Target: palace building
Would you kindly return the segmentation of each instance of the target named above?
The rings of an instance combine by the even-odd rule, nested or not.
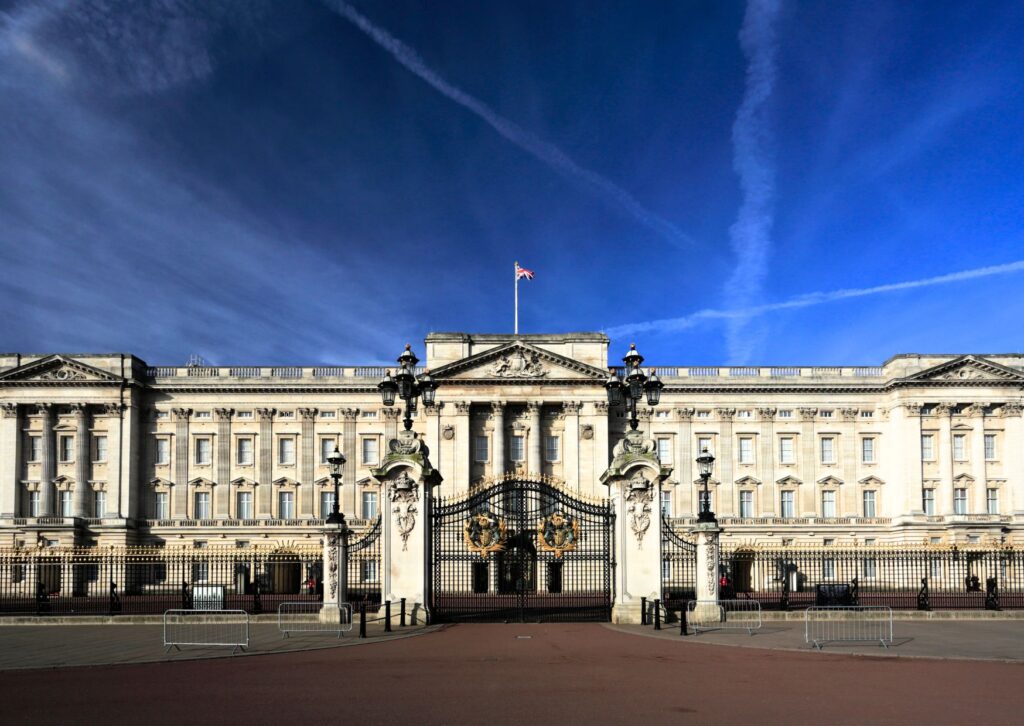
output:
[[[389,505],[373,473],[400,429],[401,406],[384,407],[378,389],[384,366],[153,366],[129,354],[3,354],[0,362],[0,547],[316,542],[334,502],[327,458],[337,445],[346,458],[340,505],[352,526],[365,528]],[[695,367],[658,365],[652,369],[665,385],[659,404],[639,410],[640,430],[656,444],[657,459],[672,473],[660,484],[661,510],[679,528],[696,521],[701,480],[693,460],[705,447],[717,458],[709,489],[725,543],[826,544],[1024,544],[1024,354],[899,354],[874,367]],[[434,494],[449,498],[509,476],[542,480],[589,501],[609,496],[601,480],[628,425],[628,411],[609,405],[604,383],[624,351],[610,351],[608,337],[598,333],[508,335],[431,332],[425,339],[425,366],[438,385],[435,404],[417,410],[412,424],[442,479]]]

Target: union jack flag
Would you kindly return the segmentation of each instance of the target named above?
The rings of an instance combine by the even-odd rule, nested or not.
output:
[[[524,278],[530,280],[534,279],[535,274],[533,271],[523,268],[519,266],[518,261],[515,264],[515,276],[517,280]]]

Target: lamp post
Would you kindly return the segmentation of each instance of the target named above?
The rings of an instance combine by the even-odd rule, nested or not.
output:
[[[378,386],[384,406],[394,406],[396,396],[405,402],[404,428],[408,432],[412,427],[412,418],[416,411],[416,400],[421,396],[424,404],[429,406],[434,404],[437,385],[427,371],[418,376],[415,373],[415,367],[419,360],[411,350],[411,346],[407,344],[404,351],[397,359],[399,366],[393,378],[389,369]]]
[[[701,508],[698,518],[698,522],[716,522],[715,514],[711,511],[708,485],[712,472],[715,458],[705,447],[696,460],[702,482],[703,489],[701,497]]]
[[[622,405],[628,401],[630,413],[630,427],[634,432],[638,427],[637,404],[646,394],[647,402],[652,407],[658,405],[663,384],[653,370],[649,374],[644,374],[640,367],[644,360],[637,350],[635,344],[631,344],[629,352],[622,359],[625,364],[625,380],[621,379],[612,368],[605,385],[608,395],[609,404],[613,406]]]
[[[339,529],[345,529],[345,518],[339,507],[341,482],[343,475],[343,466],[347,462],[337,445],[333,453],[326,458],[329,465],[331,478],[333,482],[334,490],[334,497],[331,515],[330,513],[325,522],[330,525],[340,525]]]

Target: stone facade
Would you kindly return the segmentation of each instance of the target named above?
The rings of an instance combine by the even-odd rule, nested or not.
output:
[[[130,354],[8,355],[0,355],[0,545],[150,543],[204,541],[294,542],[319,538],[332,487],[324,457],[339,442],[346,459],[341,507],[357,530],[375,516],[388,499],[373,476],[400,426],[398,407],[383,408],[376,388],[385,368],[370,366],[304,367],[152,367]],[[879,367],[656,367],[665,385],[659,407],[640,410],[640,430],[655,441],[662,468],[670,470],[654,503],[684,526],[696,523],[699,479],[693,459],[705,444],[717,458],[711,483],[713,508],[723,526],[723,542],[934,542],[1024,542],[1024,355],[896,355]],[[588,497],[609,495],[601,480],[628,425],[625,411],[608,407],[604,386],[609,361],[608,338],[594,333],[513,336],[435,333],[426,337],[426,364],[439,384],[436,406],[420,407],[413,423],[443,481],[434,491],[448,497],[510,471],[545,475]]]

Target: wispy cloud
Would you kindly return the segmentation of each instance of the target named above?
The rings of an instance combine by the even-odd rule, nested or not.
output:
[[[685,250],[693,244],[693,240],[674,224],[640,204],[629,192],[605,177],[578,164],[554,144],[538,137],[512,121],[502,116],[480,100],[454,85],[429,66],[415,50],[372,22],[350,5],[339,0],[327,0],[327,4],[387,52],[400,64],[441,94],[480,118],[504,138],[615,208],[634,218],[638,222],[656,233],[666,241]]]
[[[744,54],[748,60],[744,95],[733,126],[733,166],[739,178],[742,195],[741,206],[736,220],[730,229],[731,246],[737,257],[736,267],[726,284],[726,298],[731,307],[744,308],[760,296],[771,246],[776,181],[773,161],[771,157],[772,135],[767,116],[767,103],[775,86],[777,42],[775,24],[781,5],[780,0],[749,0],[739,37]],[[758,342],[758,336],[752,332],[745,317],[730,319],[727,329],[728,356],[732,363],[743,363],[749,359]]]
[[[966,270],[922,279],[885,284],[866,288],[854,288],[804,294],[785,301],[735,309],[704,309],[686,316],[626,324],[607,329],[607,334],[613,337],[627,336],[643,332],[669,333],[690,328],[704,322],[717,321],[733,322],[737,320],[745,320],[778,311],[810,307],[844,300],[961,282],[994,276],[1024,272],[1024,259],[1014,262]]]

